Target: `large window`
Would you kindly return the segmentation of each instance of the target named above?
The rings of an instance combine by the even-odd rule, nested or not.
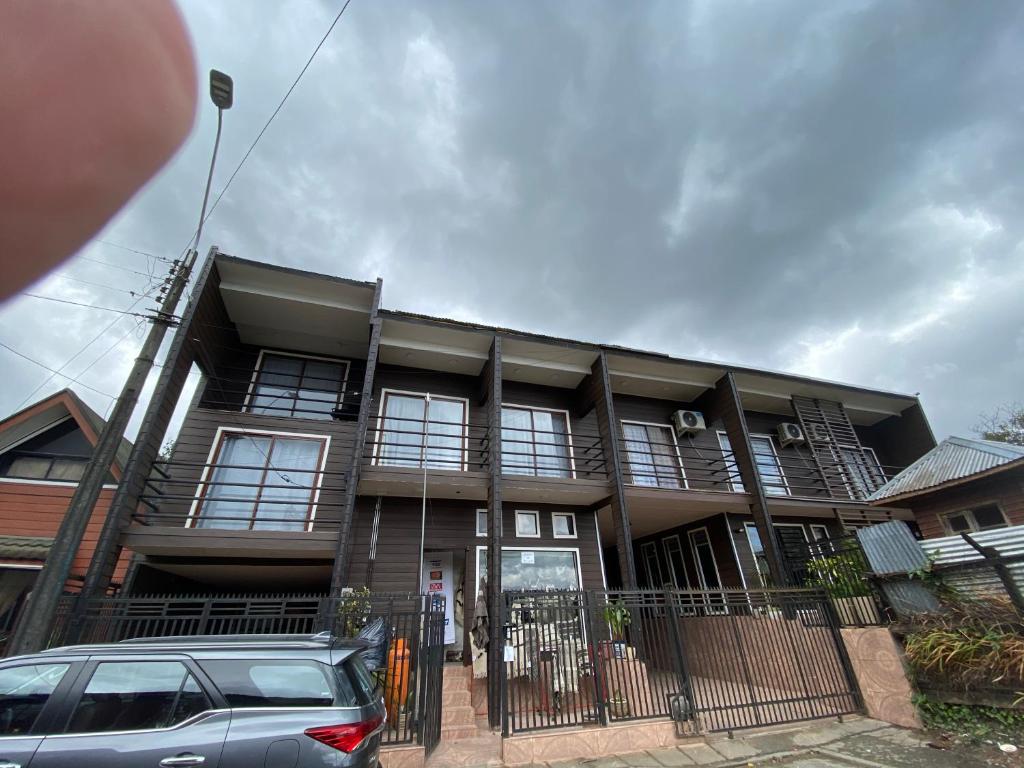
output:
[[[534,549],[502,548],[502,591],[563,590],[581,590],[578,552],[574,549]],[[477,585],[487,576],[487,547],[477,547],[478,563]]]
[[[750,439],[758,472],[766,493],[770,495],[788,495],[789,491],[788,485],[772,441],[771,437],[766,435],[751,435]]]
[[[318,419],[330,419],[342,404],[350,365],[347,361],[329,358],[310,357],[261,351],[246,408],[253,413],[290,417]]]
[[[89,459],[84,457],[72,457],[49,455],[37,453],[21,453],[12,451],[4,465],[2,475],[12,478],[78,482],[83,475]]]
[[[75,708],[67,728],[66,733],[94,733],[116,731],[146,730],[173,726],[209,709],[211,705],[206,695],[182,663],[175,661],[132,661],[128,662],[105,662],[98,665]]]
[[[673,535],[663,539],[663,547],[670,577],[675,587],[679,589],[690,589],[689,576],[686,569],[685,560],[682,546],[678,535]]]
[[[376,463],[380,465],[421,468],[425,466],[435,469],[466,470],[466,438],[467,404],[465,400],[426,394],[404,393],[385,390],[382,394],[381,423],[377,438]]]
[[[193,527],[241,530],[307,530],[314,516],[324,457],[329,438],[269,433],[222,431],[210,462],[208,473],[201,485],[199,503],[192,520]]]
[[[941,518],[948,533],[952,535],[982,531],[1007,527],[1007,521],[998,505],[991,503],[973,508],[944,514]]]
[[[518,406],[502,405],[502,474],[552,477],[571,477],[573,472],[572,451],[567,412]]]
[[[646,424],[623,421],[622,426],[627,460],[632,484],[646,486],[666,488],[686,488],[685,479],[672,428],[668,425]]]
[[[664,577],[662,573],[655,542],[645,542],[640,545],[640,549],[646,575],[647,587],[654,589],[661,589],[664,585]]]

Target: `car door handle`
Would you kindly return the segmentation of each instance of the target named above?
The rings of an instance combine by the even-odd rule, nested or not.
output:
[[[165,758],[158,764],[164,768],[182,768],[188,766],[197,766],[205,763],[205,757],[200,755],[188,754],[182,754]],[[4,768],[1,764],[0,768]]]

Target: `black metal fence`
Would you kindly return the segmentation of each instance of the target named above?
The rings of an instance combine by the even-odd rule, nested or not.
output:
[[[282,594],[202,596],[156,595],[93,598],[76,606],[77,595],[62,597],[49,647],[75,643],[108,643],[134,638],[242,634],[313,634],[326,630],[340,636],[352,636],[379,619],[386,653],[381,666],[374,670],[382,686],[389,722],[383,736],[384,744],[421,743],[429,750],[436,746],[440,733],[441,686],[444,646],[444,598],[404,593],[374,593],[354,592],[333,597],[321,594]]]
[[[677,720],[682,731],[722,731],[840,715],[858,711],[862,704],[839,632],[838,616],[824,590],[673,590],[669,591],[506,592],[503,621],[506,629],[502,687],[504,733],[665,717]]]

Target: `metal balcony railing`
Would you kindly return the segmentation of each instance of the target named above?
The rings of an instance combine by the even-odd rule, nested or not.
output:
[[[732,451],[711,446],[699,446],[666,440],[650,439],[642,441],[620,437],[623,471],[627,483],[638,486],[683,490],[707,490],[744,492],[742,480]]]
[[[505,426],[502,430],[501,456],[502,474],[506,476],[523,476],[574,479],[607,479],[608,475],[602,440],[599,434],[587,431],[551,430]]]
[[[797,456],[781,454],[773,461],[764,456],[758,456],[758,466],[762,483],[769,495],[863,501],[901,470],[896,467],[882,466],[862,454],[849,451],[843,458],[820,457],[816,459],[807,453]]]
[[[153,472],[147,480],[133,522],[149,526],[180,526],[205,529],[297,531],[336,530],[344,501],[345,473],[317,468],[272,461],[268,458],[261,467],[246,463],[169,461],[161,460],[154,463]]]
[[[482,471],[489,465],[488,452],[490,439],[487,425],[479,423],[378,415],[370,417],[363,450],[363,461],[373,466],[455,471]]]

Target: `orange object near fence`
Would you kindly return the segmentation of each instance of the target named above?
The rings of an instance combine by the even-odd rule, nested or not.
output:
[[[398,728],[397,715],[408,696],[410,672],[410,653],[404,638],[398,638],[392,642],[388,655],[386,680],[385,681],[385,705],[389,722],[393,727]]]

